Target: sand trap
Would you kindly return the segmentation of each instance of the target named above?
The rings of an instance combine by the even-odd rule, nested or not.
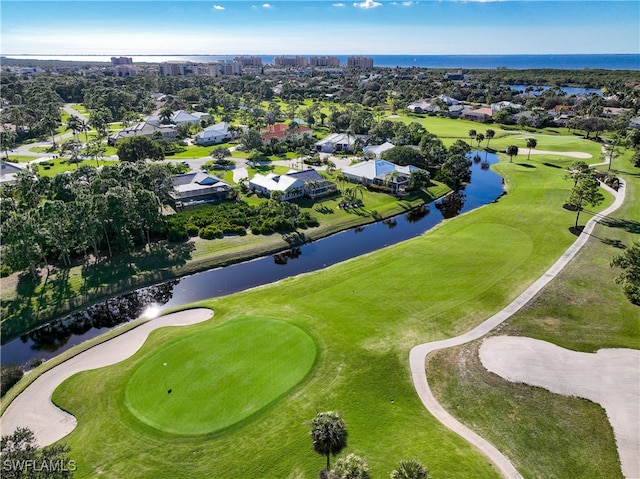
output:
[[[58,365],[40,376],[21,393],[9,406],[0,419],[0,430],[3,436],[11,434],[19,427],[28,427],[34,432],[38,445],[42,447],[49,445],[63,438],[75,428],[77,423],[75,417],[61,410],[52,403],[51,397],[55,389],[65,380],[78,372],[100,368],[114,364],[130,357],[143,345],[151,331],[165,326],[185,326],[199,323],[211,318],[213,314],[212,310],[201,308],[169,314],[147,322],[129,331],[85,351]]]
[[[588,159],[592,158],[592,154],[581,152],[565,152],[551,151],[531,149],[530,155],[551,155],[566,156],[581,159]],[[519,149],[519,155],[524,154],[529,154],[529,149],[524,147]]]
[[[479,352],[482,363],[486,369],[512,382],[520,382],[545,388],[554,393],[585,398],[598,403],[604,408],[614,431],[621,462],[623,475],[628,478],[640,478],[640,350],[624,349],[603,349],[593,353],[581,353],[562,348],[547,342],[529,338],[519,337],[499,336],[484,339]]]

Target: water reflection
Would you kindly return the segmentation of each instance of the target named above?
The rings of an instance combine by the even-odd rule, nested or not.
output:
[[[439,210],[445,219],[451,218],[459,215],[463,208],[466,200],[466,196],[464,192],[464,188],[451,193],[444,197],[439,201],[435,203],[436,208]]]
[[[504,191],[502,178],[487,167],[499,160],[494,154],[487,154],[482,165],[473,163],[471,183],[461,191],[449,195],[434,203],[437,211],[432,211],[429,205],[410,210],[396,217],[343,232],[273,255],[246,262],[206,271],[131,293],[95,306],[77,314],[52,323],[23,337],[3,345],[0,353],[2,363],[23,364],[35,356],[51,357],[80,342],[103,333],[105,329],[135,318],[144,313],[147,306],[154,305],[162,309],[174,307],[209,298],[230,294],[273,282],[288,277],[320,269],[340,262],[422,234],[443,220],[492,202],[502,195]]]
[[[280,265],[286,265],[290,259],[296,259],[301,256],[302,252],[301,248],[297,247],[273,255],[274,263]]]
[[[2,346],[2,361],[4,365],[9,357],[11,363],[23,363],[34,357],[41,357],[47,359],[58,353],[61,348],[67,349],[80,342],[78,338],[84,340],[101,333],[104,328],[108,329],[139,317],[152,305],[165,304],[172,298],[174,287],[180,280],[172,280],[165,283],[144,288],[113,298],[92,306],[82,311],[51,322],[7,344]],[[90,336],[85,336],[91,331],[95,332]],[[22,348],[15,348],[19,344]],[[71,337],[76,339],[70,342]]]

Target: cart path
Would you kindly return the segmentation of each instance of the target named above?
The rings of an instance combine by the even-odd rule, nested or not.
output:
[[[626,478],[640,478],[640,350],[628,349],[602,349],[594,353],[586,353],[569,350],[545,341],[525,337],[495,336],[484,339],[479,350],[480,360],[486,369],[511,382],[518,382],[545,388],[551,392],[567,396],[577,396],[600,404],[605,410],[615,435],[623,473]]]
[[[557,261],[536,281],[529,287],[509,305],[473,329],[457,337],[432,342],[418,345],[411,349],[409,357],[410,369],[414,386],[421,400],[425,406],[440,422],[475,446],[493,462],[504,478],[512,479],[522,479],[522,476],[508,459],[494,446],[457,420],[438,403],[429,387],[426,371],[426,359],[429,354],[438,350],[461,345],[480,338],[508,319],[525,305],[547,284],[556,277],[571,260],[588,240],[597,222],[614,212],[623,204],[625,197],[625,186],[622,180],[618,192],[602,184],[600,185],[615,196],[614,203],[599,214],[594,215],[587,223],[582,233]]]
[[[2,435],[10,435],[19,427],[29,427],[34,433],[39,447],[50,445],[68,435],[76,426],[77,422],[76,418],[55,406],[51,400],[54,390],[65,380],[79,372],[105,367],[123,361],[136,353],[145,342],[151,331],[168,326],[188,326],[208,320],[213,316],[213,310],[199,308],[172,313],[146,322],[135,328],[89,349],[75,356],[46,372],[39,377],[14,399],[0,418],[0,430]]]

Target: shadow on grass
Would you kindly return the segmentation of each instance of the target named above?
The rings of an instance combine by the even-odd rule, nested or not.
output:
[[[550,163],[546,162],[542,165],[552,168],[561,169],[563,169],[563,167]]]
[[[599,221],[603,225],[612,228],[617,228],[622,229],[630,233],[636,234],[640,234],[640,222],[633,220],[622,219],[620,218],[605,217]]]
[[[536,166],[530,164],[524,163],[517,163],[517,165],[522,167],[532,169],[536,169]]]

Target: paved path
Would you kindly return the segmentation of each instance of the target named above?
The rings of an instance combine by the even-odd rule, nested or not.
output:
[[[601,185],[615,196],[613,204],[601,213],[592,217],[587,223],[582,233],[560,258],[534,283],[528,288],[509,305],[470,331],[458,337],[422,344],[414,347],[410,352],[410,368],[414,385],[419,396],[426,408],[440,421],[446,426],[467,440],[487,456],[495,465],[505,478],[514,479],[522,479],[521,475],[506,457],[490,443],[468,428],[447,412],[436,400],[429,387],[426,372],[426,356],[434,351],[460,345],[480,338],[509,318],[526,304],[547,284],[557,276],[587,241],[597,222],[604,217],[612,213],[623,204],[625,196],[625,187],[623,182],[617,192],[606,186]]]
[[[51,397],[55,389],[65,380],[79,372],[112,365],[130,357],[142,346],[151,331],[165,326],[185,326],[199,323],[211,318],[213,314],[212,310],[201,308],[172,313],[149,321],[129,331],[91,348],[71,358],[41,375],[18,396],[14,399],[0,419],[0,430],[2,435],[12,434],[17,427],[27,427],[34,431],[37,442],[40,447],[49,445],[63,438],[73,430],[77,423],[75,417],[61,410],[52,403]]]
[[[544,341],[523,337],[496,336],[484,339],[479,351],[480,360],[485,368],[509,381],[523,383],[544,388],[554,393],[585,398],[601,405],[605,410],[614,431],[624,477],[640,479],[640,350],[626,349],[602,349],[594,353],[584,353],[569,350]]]

